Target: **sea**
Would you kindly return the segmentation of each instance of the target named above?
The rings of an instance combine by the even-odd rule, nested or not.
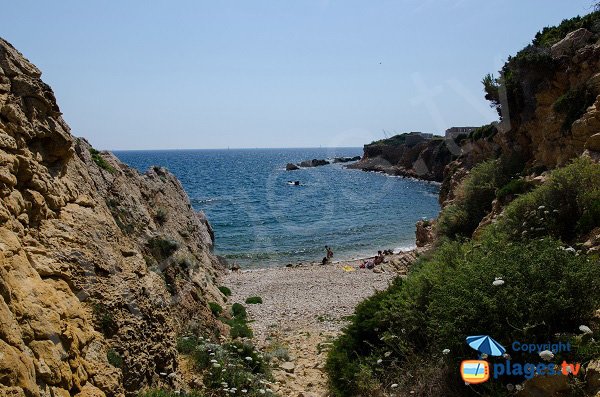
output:
[[[346,168],[340,163],[286,172],[285,165],[311,159],[328,159],[361,155],[363,148],[300,148],[292,149],[157,150],[153,151],[114,151],[115,155],[125,163],[143,172],[155,165],[166,167],[180,179],[195,209],[205,213],[215,232],[215,253],[246,268],[260,268],[295,263],[320,261],[325,255],[325,246],[332,246],[336,261],[369,257],[384,249],[405,250],[415,247],[415,223],[422,218],[433,218],[439,213],[438,194],[440,184]]]

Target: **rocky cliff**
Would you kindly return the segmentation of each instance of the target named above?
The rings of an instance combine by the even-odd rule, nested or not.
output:
[[[185,328],[196,327],[213,334],[221,331],[207,306],[207,301],[223,302],[215,283],[222,266],[212,252],[212,230],[202,215],[194,212],[180,182],[165,169],[153,168],[143,175],[121,163],[112,154],[96,152],[84,139],[74,138],[62,117],[51,88],[40,79],[41,72],[8,43],[0,39],[0,396],[117,396],[133,393],[146,386],[176,386],[181,380],[177,369],[176,334]]]
[[[545,171],[565,165],[575,158],[584,154],[597,160],[600,156],[600,13],[596,12],[585,16],[563,21],[559,26],[546,28],[538,34],[531,44],[509,59],[502,69],[498,78],[489,75],[483,80],[486,97],[498,111],[501,120],[497,124],[483,127],[480,134],[472,134],[461,141],[461,155],[446,167],[440,197],[441,204],[451,202],[456,188],[474,165],[486,159],[517,153],[524,163],[524,171],[534,177]]]
[[[433,139],[425,139],[414,133],[397,135],[393,137],[368,144],[364,146],[364,155],[360,161],[347,167],[368,171],[383,172],[388,174],[441,182],[444,177],[445,166],[453,159],[452,148],[458,154],[460,153],[458,147],[453,141],[449,143],[439,136]]]

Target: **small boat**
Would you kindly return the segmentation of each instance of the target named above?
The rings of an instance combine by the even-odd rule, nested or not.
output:
[[[296,186],[300,186],[300,181],[288,181],[288,183],[287,181],[288,185]]]

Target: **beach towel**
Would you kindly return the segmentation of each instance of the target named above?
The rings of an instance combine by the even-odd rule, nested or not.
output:
[[[356,269],[351,266],[347,265],[343,266],[342,265],[342,269],[347,272],[352,272],[356,270]]]

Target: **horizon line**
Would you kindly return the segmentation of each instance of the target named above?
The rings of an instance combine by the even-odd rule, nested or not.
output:
[[[137,151],[188,151],[211,150],[269,150],[302,149],[363,149],[364,145],[362,146],[322,146],[316,147],[312,146],[302,147],[233,147],[211,148],[176,148],[156,149],[158,148],[150,149],[102,149],[103,151],[114,152]]]

